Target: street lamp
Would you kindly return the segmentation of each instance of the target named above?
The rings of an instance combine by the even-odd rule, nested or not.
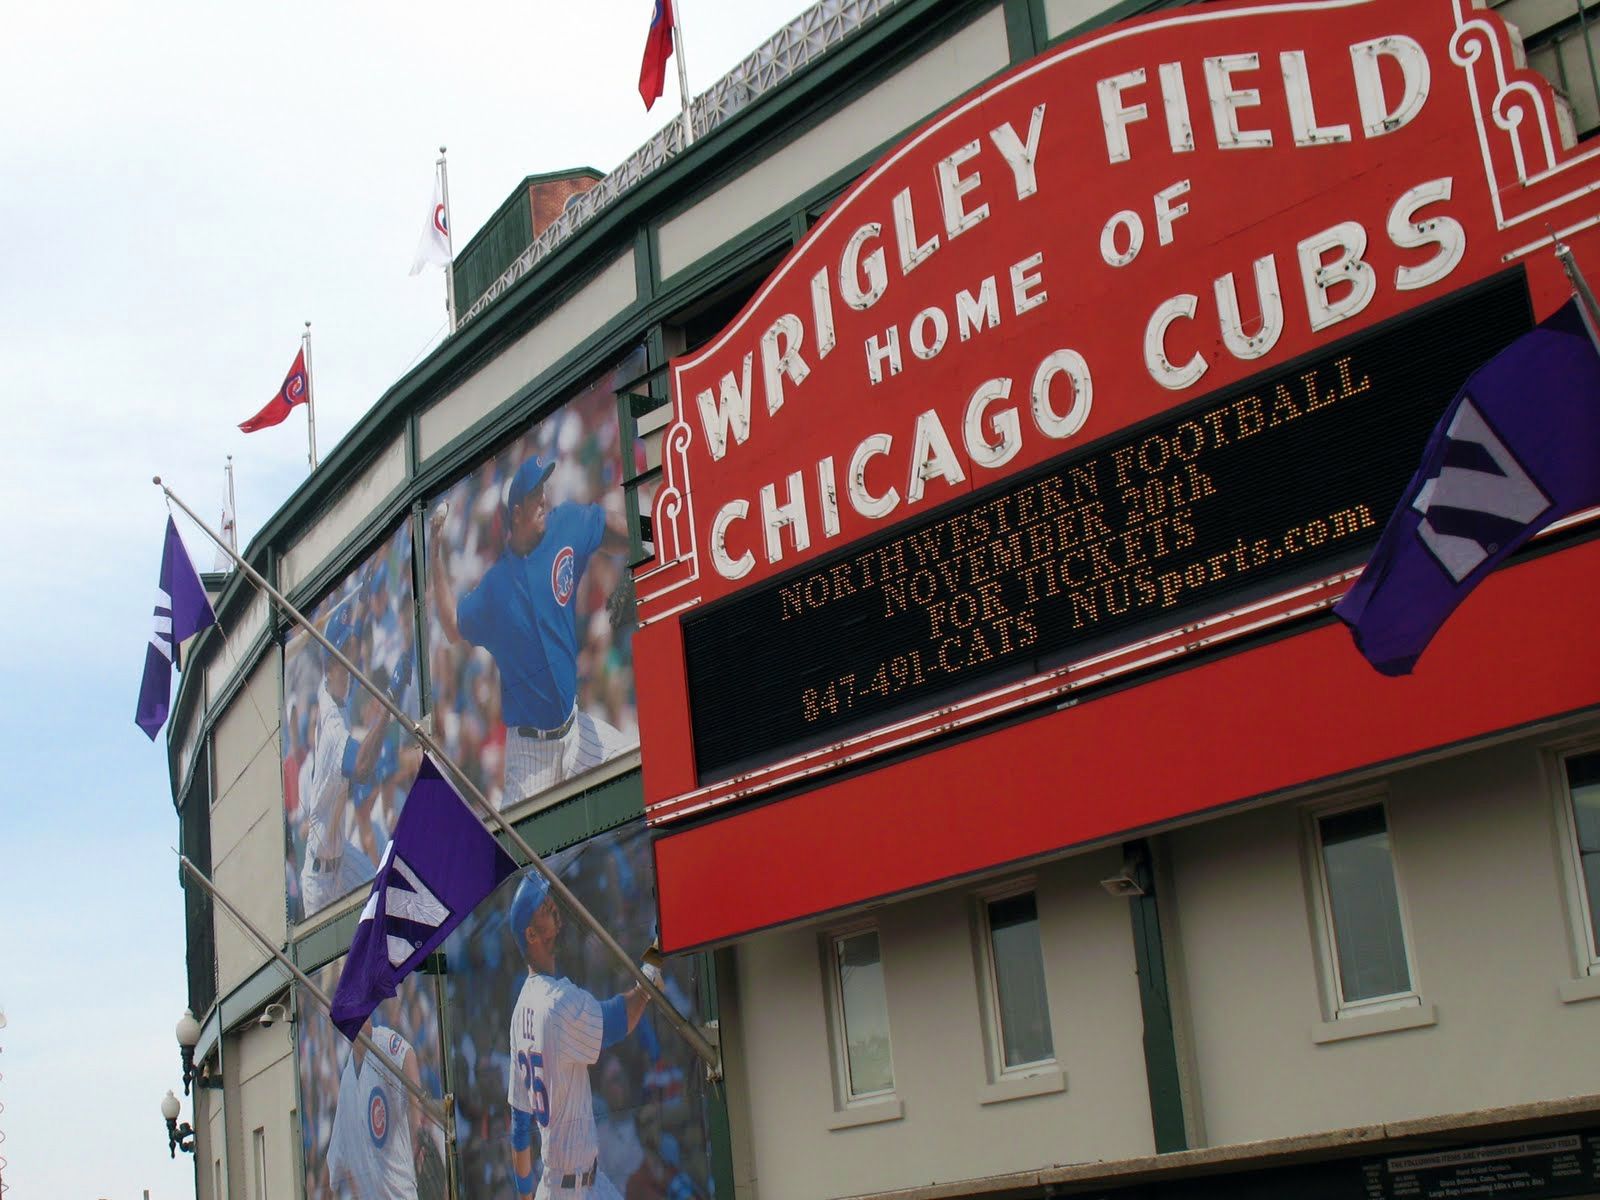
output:
[[[195,1131],[189,1123],[178,1124],[177,1120],[180,1110],[180,1102],[170,1088],[161,1102],[161,1112],[166,1124],[169,1143],[169,1157],[175,1158],[176,1152],[180,1149],[191,1155],[195,1153]]]
[[[176,1025],[175,1034],[180,1050],[182,1066],[182,1078],[184,1094],[189,1095],[190,1086],[195,1074],[193,1051],[199,1040],[201,1030],[199,1024],[191,1010],[186,1009]]]

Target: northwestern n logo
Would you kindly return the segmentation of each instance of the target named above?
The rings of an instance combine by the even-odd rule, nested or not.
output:
[[[149,643],[170,663],[173,658],[173,621],[170,594],[164,589],[158,587],[153,619],[153,632]]]
[[[1422,486],[1411,506],[1422,515],[1417,534],[1447,573],[1459,583],[1551,506],[1550,500],[1501,441],[1467,395],[1446,432],[1446,446],[1439,473]]]
[[[402,966],[423,943],[450,918],[451,912],[403,859],[394,855],[394,845],[391,841],[379,865],[379,875],[388,870],[387,881],[382,890],[385,918],[381,925],[386,940],[389,962],[396,968]],[[374,920],[380,893],[375,891],[369,898],[361,914],[360,921]]]

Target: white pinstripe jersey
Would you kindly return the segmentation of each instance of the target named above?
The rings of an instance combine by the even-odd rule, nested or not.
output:
[[[557,979],[529,971],[514,1009],[510,1027],[511,1077],[507,1098],[514,1109],[531,1114],[540,1131],[540,1155],[545,1176],[587,1172],[596,1161],[597,1146],[588,1067],[597,1061],[602,1047],[603,1018],[598,1000],[566,978]]]
[[[341,851],[345,830],[330,830],[328,824],[341,789],[348,789],[348,781],[343,775],[343,764],[349,732],[342,705],[333,699],[324,678],[318,685],[318,711],[316,744],[312,764],[309,812],[307,826],[307,853],[319,857],[336,857]]]
[[[417,1194],[410,1122],[410,1098],[388,1065],[368,1052],[357,1069],[354,1052],[348,1059],[342,1076],[327,1160],[329,1175],[337,1196],[376,1200],[415,1200]],[[370,1036],[403,1068],[412,1047],[403,1037],[388,1027],[373,1026]]]

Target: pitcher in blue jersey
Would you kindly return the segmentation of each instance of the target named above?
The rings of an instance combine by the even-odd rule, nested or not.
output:
[[[499,671],[502,715],[506,726],[505,773],[501,804],[505,808],[560,782],[583,773],[632,746],[632,742],[607,723],[577,709],[579,648],[576,595],[585,570],[596,552],[624,553],[630,544],[624,517],[599,505],[568,502],[549,507],[545,484],[554,468],[554,462],[535,456],[520,464],[506,494],[507,538],[500,556],[474,588],[456,600],[444,555],[443,510],[435,511],[429,528],[430,580],[440,625],[449,640],[487,648]]]

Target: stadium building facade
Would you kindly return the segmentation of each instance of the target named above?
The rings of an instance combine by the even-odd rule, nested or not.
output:
[[[632,954],[662,944],[669,996],[719,1043],[718,1077],[652,1015],[598,1051],[571,1140],[588,1160],[544,1173],[547,1191],[681,1197],[1600,1197],[1600,545],[1592,512],[1553,528],[1481,584],[1402,679],[1374,672],[1334,618],[1450,399],[1473,372],[1566,299],[1553,231],[1600,277],[1600,149],[1591,14],[1562,0],[1308,0],[1254,4],[1079,0],[823,0],[695,101],[692,146],[675,121],[612,173],[530,177],[457,259],[459,328],[382,398],[260,532],[245,555],[431,731]],[[458,1196],[511,1196],[514,1097],[558,1086],[512,1060],[507,1028],[525,971],[509,895],[498,894],[374,1017],[374,1033],[435,1097],[452,1097],[453,1146],[198,889],[187,888],[188,1001],[201,1024],[193,1098],[199,1196],[413,1195],[420,1143],[444,1149]],[[218,626],[195,644],[168,728],[183,853],[330,992],[420,756],[339,668],[236,575],[217,583]],[[559,970],[601,1001],[628,981],[569,925],[554,950]]]

